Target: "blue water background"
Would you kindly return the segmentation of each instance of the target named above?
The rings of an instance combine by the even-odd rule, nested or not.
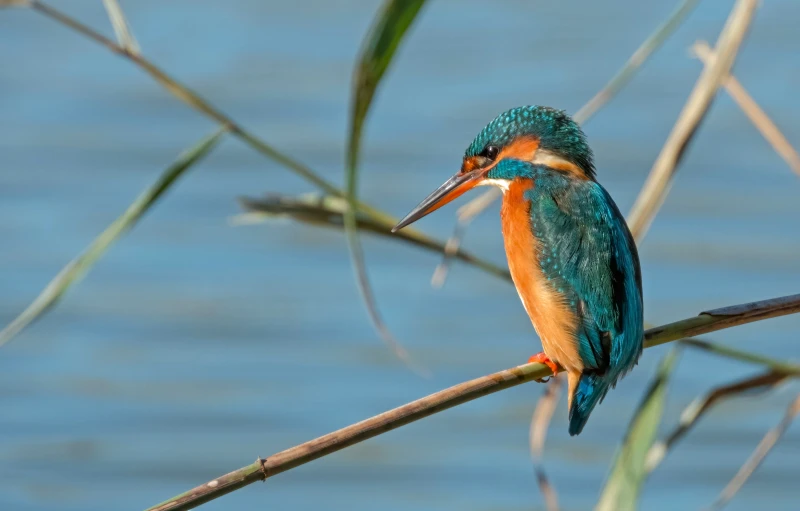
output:
[[[313,187],[234,138],[229,139],[180,181],[131,233],[119,241],[55,309],[0,352],[0,508],[19,511],[141,509],[255,460],[451,385],[520,363],[540,347],[513,287],[465,264],[456,264],[444,290],[431,289],[428,279],[440,256],[385,239],[363,238],[378,301],[392,330],[434,377],[423,380],[398,362],[374,336],[355,288],[342,234],[289,222],[233,227],[237,195],[310,192]],[[0,325],[9,323],[59,271],[185,148],[215,129],[213,123],[175,99],[132,64],[40,15],[22,10],[0,10]],[[365,139],[361,191],[366,200],[400,216],[459,167],[462,151],[481,127],[501,110],[524,103],[548,104],[574,112],[597,91],[673,8],[673,2],[609,1],[430,1],[397,57],[375,102]],[[379,2],[127,0],[122,3],[145,54],[250,130],[340,184],[353,58]],[[684,159],[670,194],[641,248],[647,321],[655,324],[682,319],[705,309],[800,292],[800,183],[727,95],[721,93]],[[493,510],[544,509],[527,451],[529,418],[543,387],[529,384],[472,402],[231,494],[202,509]],[[732,2],[709,0],[701,5],[623,92],[586,125],[601,179],[624,211],[628,211],[702,67],[687,51],[695,39],[715,40]],[[711,502],[799,389],[792,383],[764,396],[722,403],[697,426],[647,482],[642,510],[696,509]],[[592,507],[625,426],[666,347],[648,350],[637,368],[597,410],[580,438],[568,437],[564,402],[556,412],[546,449],[546,468],[566,511]],[[764,1],[737,62],[736,75],[795,145],[800,145],[799,2]],[[800,473],[800,426],[795,425],[728,509],[798,509]],[[692,399],[713,386],[756,373],[759,368],[687,350],[670,389],[664,433]],[[800,317],[786,317],[713,334],[712,339],[782,359],[797,359]],[[496,206],[474,223],[465,239],[468,249],[500,264],[505,263]],[[113,38],[101,1],[73,0],[53,3]],[[419,222],[420,227],[443,238],[451,233],[455,206]]]

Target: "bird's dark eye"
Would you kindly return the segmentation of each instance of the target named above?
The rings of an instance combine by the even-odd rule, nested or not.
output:
[[[499,148],[496,146],[490,145],[485,147],[479,155],[489,159],[490,160],[495,160],[499,153]]]

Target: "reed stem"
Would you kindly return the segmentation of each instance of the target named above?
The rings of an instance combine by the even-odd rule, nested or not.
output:
[[[552,374],[549,368],[543,364],[533,363],[507,369],[462,383],[286,450],[219,477],[146,510],[149,511],[175,511],[191,509],[255,482],[263,480],[392,430],[469,401],[528,382],[544,378]],[[649,348],[687,337],[706,333],[748,323],[800,312],[800,294],[747,303],[704,312],[697,316],[647,330],[645,334],[645,347]]]

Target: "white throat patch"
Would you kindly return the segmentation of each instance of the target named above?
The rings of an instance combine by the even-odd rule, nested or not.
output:
[[[501,189],[504,194],[508,191],[511,181],[504,179],[482,179],[478,184],[478,186],[495,186]]]

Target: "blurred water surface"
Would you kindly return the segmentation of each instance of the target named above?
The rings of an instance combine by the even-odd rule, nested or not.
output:
[[[0,508],[27,511],[141,509],[244,464],[458,382],[522,362],[540,347],[512,287],[464,265],[456,265],[444,290],[431,290],[428,280],[439,256],[386,240],[365,239],[369,268],[381,306],[393,331],[434,375],[422,380],[394,359],[372,332],[354,286],[342,235],[291,223],[232,228],[236,195],[310,191],[310,186],[231,137],[194,170],[49,314],[0,351]],[[0,12],[0,323],[6,324],[183,149],[214,129],[212,123],[174,99],[130,63],[41,16],[21,9]],[[674,2],[431,1],[395,61],[369,120],[362,184],[363,197],[401,216],[458,167],[462,151],[481,127],[503,109],[522,104],[549,104],[573,112],[595,93],[672,8]],[[378,1],[217,2],[137,0],[122,3],[145,54],[271,143],[340,183],[352,61]],[[670,322],[709,308],[798,292],[800,281],[800,183],[726,95],[721,95],[687,155],[671,194],[641,248],[648,322]],[[203,509],[454,509],[463,510],[544,509],[529,462],[527,438],[530,414],[542,387],[528,384],[445,412],[213,502]],[[732,2],[705,1],[619,97],[586,125],[601,180],[627,212],[701,68],[686,52],[695,39],[716,39]],[[695,509],[711,501],[799,389],[795,383],[769,395],[722,404],[704,420],[652,476],[643,494],[643,510]],[[653,368],[667,347],[647,351],[640,365],[596,412],[580,438],[568,438],[564,403],[557,412],[546,450],[547,469],[566,509],[588,509],[595,501],[614,451]],[[798,2],[775,0],[763,4],[737,64],[736,74],[795,144],[800,144]],[[797,509],[800,449],[800,428],[796,424],[729,509]],[[667,426],[690,400],[710,387],[758,370],[747,365],[686,351],[670,392]],[[796,358],[800,318],[787,317],[718,333],[712,338],[780,358]],[[468,248],[501,264],[504,260],[496,208],[476,222],[467,236]],[[101,1],[76,0],[54,4],[111,36]],[[422,221],[419,226],[444,238],[451,232],[454,206]]]

